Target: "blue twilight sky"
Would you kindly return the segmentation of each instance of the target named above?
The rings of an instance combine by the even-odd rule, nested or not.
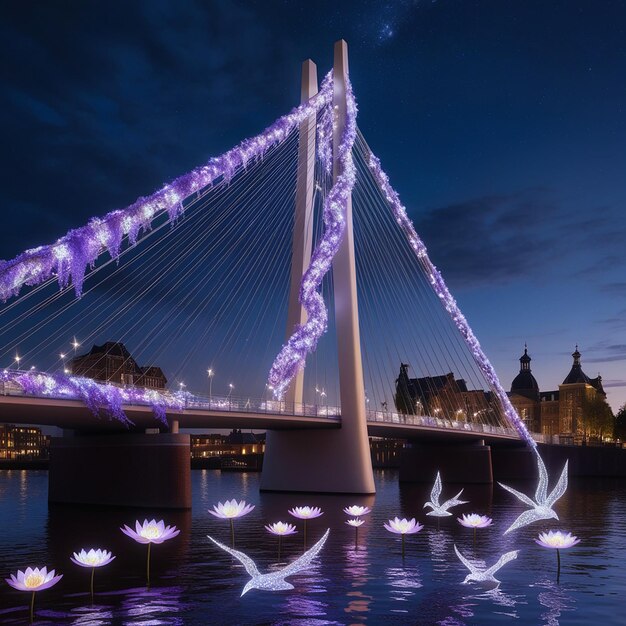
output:
[[[1,207],[0,258],[10,258],[29,247],[50,242],[91,217],[125,205],[261,129],[298,102],[300,62],[311,56],[323,74],[332,62],[332,43],[342,36],[350,45],[351,76],[359,104],[359,125],[407,205],[419,231],[507,388],[516,372],[525,341],[542,391],[555,388],[569,372],[573,348],[578,342],[587,375],[601,373],[614,410],[626,399],[626,1],[535,0],[291,1],[53,1],[34,3],[8,0],[0,8],[2,162],[0,169]]]

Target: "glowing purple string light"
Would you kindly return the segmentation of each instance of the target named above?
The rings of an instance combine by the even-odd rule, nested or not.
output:
[[[246,167],[248,163],[262,157],[271,146],[282,143],[300,123],[332,102],[332,81],[325,79],[319,92],[307,102],[295,108],[288,114],[280,118],[259,135],[245,140],[231,150],[169,183],[151,196],[140,198],[126,209],[114,211],[101,218],[93,218],[87,225],[69,232],[53,244],[29,250],[9,261],[0,261],[0,300],[5,301],[18,294],[23,286],[36,286],[53,276],[57,277],[60,287],[67,287],[71,278],[77,297],[81,295],[86,267],[94,263],[99,255],[107,249],[113,259],[119,255],[123,240],[126,235],[129,245],[134,245],[141,231],[149,230],[154,220],[165,212],[173,222],[183,211],[183,200],[221,179],[228,183],[238,170]]]
[[[493,367],[483,351],[478,341],[466,319],[461,312],[455,300],[449,291],[443,277],[428,257],[426,247],[418,235],[397,193],[390,184],[388,177],[381,167],[380,160],[370,153],[368,166],[390,206],[398,223],[405,233],[411,246],[424,269],[437,295],[470,349],[474,359],[488,383],[502,404],[505,414],[509,421],[531,448],[536,449],[536,443],[514,408],[501,384]]]
[[[269,376],[269,385],[273,387],[276,399],[282,397],[291,381],[305,364],[307,355],[315,349],[319,339],[326,330],[328,317],[326,306],[318,290],[325,275],[330,269],[334,258],[344,237],[346,208],[355,183],[356,171],[352,156],[352,149],[356,136],[356,122],[357,108],[349,79],[346,84],[347,115],[345,127],[339,145],[337,158],[340,164],[340,173],[325,200],[323,211],[324,233],[312,255],[311,261],[302,279],[299,298],[307,314],[307,322],[297,327],[274,361]],[[323,84],[323,88],[331,82],[328,78]]]
[[[156,419],[167,425],[166,410],[170,409],[181,411],[186,407],[186,392],[164,393],[154,390],[136,387],[121,388],[111,384],[101,383],[89,378],[70,376],[59,374],[48,374],[37,372],[25,372],[4,369],[0,373],[0,382],[18,385],[25,394],[41,397],[64,398],[82,401],[97,418],[102,412],[128,426],[134,425],[123,410],[123,404],[138,404],[150,406]]]

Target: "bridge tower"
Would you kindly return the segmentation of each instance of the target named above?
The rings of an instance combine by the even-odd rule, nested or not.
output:
[[[368,436],[359,326],[351,198],[346,209],[346,234],[333,263],[335,314],[337,332],[341,406],[341,429],[325,431],[268,431],[261,487],[265,491],[292,491],[369,494],[375,493]],[[295,224],[293,243],[292,268],[287,333],[291,334],[295,324],[306,322],[306,314],[298,299],[300,281],[311,257],[315,151],[315,116],[301,123],[300,129]],[[339,40],[334,47],[334,89],[333,108],[336,115],[333,140],[333,180],[340,175],[338,149],[346,122],[347,111],[346,88],[348,73],[348,50],[345,40]],[[317,92],[316,65],[308,59],[303,65],[301,99],[305,101]],[[302,403],[303,371],[293,381],[286,396],[287,403]]]

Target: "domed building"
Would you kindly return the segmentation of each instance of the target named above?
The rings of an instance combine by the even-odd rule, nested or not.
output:
[[[596,399],[606,399],[601,376],[591,379],[583,372],[581,364],[581,354],[576,346],[573,356],[573,363],[570,371],[556,391],[540,391],[539,386],[531,371],[530,365],[531,359],[525,345],[524,353],[520,359],[520,371],[511,384],[509,399],[530,430],[547,435],[558,435],[576,440],[583,438],[583,412],[585,405]]]
[[[527,344],[525,347],[524,352],[520,359],[520,371],[511,384],[511,390],[509,394],[509,399],[528,428],[532,432],[540,432],[541,424],[540,397],[539,385],[532,373],[530,365],[532,359],[528,354]]]

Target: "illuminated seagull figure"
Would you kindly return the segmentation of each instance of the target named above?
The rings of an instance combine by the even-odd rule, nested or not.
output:
[[[440,474],[438,471],[431,493],[431,501],[425,503],[423,508],[430,507],[433,509],[425,515],[439,517],[450,516],[453,514],[448,511],[448,509],[458,505],[467,503],[467,501],[463,501],[458,499],[462,493],[463,489],[455,496],[440,505],[439,500],[442,490],[442,484]]]
[[[283,579],[298,573],[306,569],[321,550],[325,543],[328,537],[330,529],[328,529],[321,539],[300,557],[282,569],[278,571],[266,574],[261,574],[252,559],[245,554],[220,543],[208,535],[208,538],[219,547],[230,554],[242,563],[251,579],[244,587],[241,596],[242,596],[252,589],[257,589],[273,591],[282,590],[289,590],[295,587],[291,584]]]
[[[504,533],[505,535],[519,528],[543,519],[559,519],[557,514],[552,508],[558,499],[562,497],[567,489],[568,483],[568,461],[566,461],[560,477],[552,492],[548,495],[547,491],[548,483],[548,474],[544,463],[539,454],[536,452],[539,476],[539,480],[534,500],[522,493],[502,483],[497,483],[503,488],[515,496],[525,504],[532,508],[526,511],[519,516],[515,521]]]
[[[499,584],[499,580],[494,577],[495,573],[510,561],[516,559],[519,551],[510,551],[501,556],[495,564],[488,568],[482,568],[470,562],[467,558],[463,556],[455,545],[454,549],[458,558],[470,572],[465,578],[463,584],[471,582],[491,582]]]

